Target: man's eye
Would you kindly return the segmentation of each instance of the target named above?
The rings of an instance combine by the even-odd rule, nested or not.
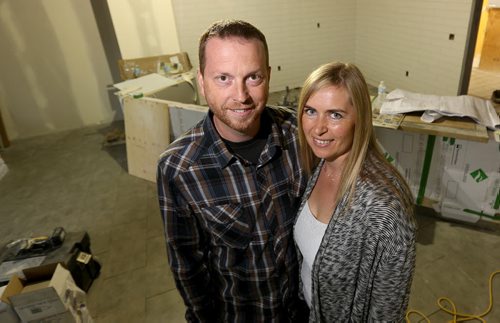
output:
[[[248,81],[252,83],[253,84],[259,84],[263,81],[263,77],[261,75],[257,74],[253,74],[248,77]]]
[[[222,84],[228,84],[231,80],[231,78],[227,75],[219,75],[215,77],[215,81]]]

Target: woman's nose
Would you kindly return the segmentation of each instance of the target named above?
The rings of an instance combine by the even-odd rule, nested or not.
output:
[[[327,123],[324,117],[319,117],[321,118],[318,118],[314,128],[315,133],[319,135],[324,134],[327,130]]]

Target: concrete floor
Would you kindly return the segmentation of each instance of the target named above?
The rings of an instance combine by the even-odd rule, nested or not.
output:
[[[62,226],[68,231],[86,230],[90,235],[93,254],[102,264],[101,274],[88,291],[88,305],[95,322],[183,322],[184,306],[176,290],[167,264],[162,227],[156,196],[155,184],[127,174],[125,145],[103,146],[106,134],[111,130],[111,125],[81,129],[11,142],[12,146],[0,152],[10,171],[0,181],[0,241],[2,245],[10,240],[31,235],[49,234],[57,226]],[[420,225],[416,271],[411,294],[410,307],[429,315],[437,310],[436,301],[439,296],[451,297],[461,312],[481,313],[488,307],[488,277],[491,272],[500,269],[500,238],[498,230],[486,230],[443,221],[420,210],[418,216]],[[489,322],[500,322],[500,276],[494,282],[495,305],[490,314],[484,318]],[[432,322],[443,322],[452,318],[440,312],[430,316]],[[420,321],[416,316],[411,322]]]

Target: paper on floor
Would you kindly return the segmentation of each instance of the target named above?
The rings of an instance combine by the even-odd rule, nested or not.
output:
[[[482,99],[475,97],[466,95],[456,96],[443,96],[419,94],[399,89],[395,89],[388,94],[381,108],[381,114],[395,114],[412,112],[417,111],[428,111],[446,116],[466,117],[470,117],[478,123],[485,126],[491,130],[500,129],[500,119],[491,101]]]

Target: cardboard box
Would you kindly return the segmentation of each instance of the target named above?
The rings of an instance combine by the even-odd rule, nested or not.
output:
[[[14,275],[9,282],[1,298],[2,301],[11,305],[19,317],[23,322],[38,321],[51,317],[56,317],[63,314],[69,310],[74,299],[71,295],[75,293],[84,293],[75,284],[69,271],[64,268],[61,264],[57,264],[55,268],[47,266],[40,267],[38,272],[33,271],[31,275],[26,277],[25,281]],[[71,319],[67,318],[64,322],[77,322],[71,314]]]
[[[75,318],[73,314],[70,310],[67,310],[63,312],[52,316],[40,319],[35,322],[39,323],[61,323],[78,322]]]
[[[10,305],[10,304],[6,303],[1,300],[0,301],[0,322],[5,323],[16,323],[20,322],[20,320],[18,316]],[[0,296],[2,296],[3,292],[3,288],[0,288]]]

